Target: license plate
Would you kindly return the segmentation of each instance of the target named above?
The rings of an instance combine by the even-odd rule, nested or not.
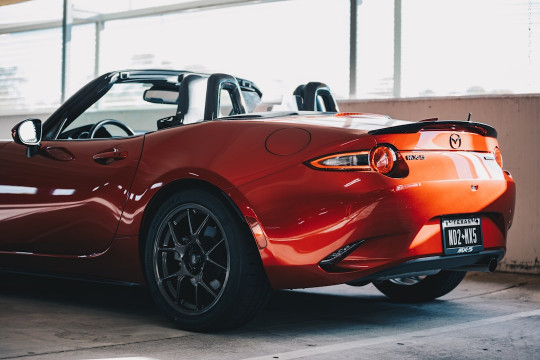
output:
[[[442,236],[444,252],[447,255],[473,253],[478,252],[483,250],[483,243],[481,222],[481,218],[478,216],[471,216],[469,217],[442,217],[441,224]]]

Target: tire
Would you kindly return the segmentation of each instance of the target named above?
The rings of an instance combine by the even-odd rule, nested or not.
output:
[[[466,275],[466,272],[460,271],[453,271],[443,270],[438,273],[433,275],[429,275],[422,278],[418,277],[413,277],[399,278],[377,282],[373,282],[374,286],[380,291],[394,301],[403,302],[423,302],[430,301],[447,294],[457,287]]]
[[[150,224],[145,246],[145,273],[149,289],[156,304],[175,321],[179,328],[194,331],[213,331],[229,329],[241,326],[253,318],[265,305],[270,295],[271,291],[255,242],[248,227],[225,201],[212,193],[196,189],[179,192],[172,196],[160,206]]]

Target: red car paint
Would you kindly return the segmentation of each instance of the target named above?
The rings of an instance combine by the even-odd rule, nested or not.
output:
[[[414,259],[443,255],[440,224],[443,215],[476,213],[481,216],[485,250],[506,250],[506,234],[511,225],[515,199],[514,180],[490,156],[498,145],[496,138],[467,127],[431,125],[414,133],[372,134],[360,124],[371,121],[383,128],[388,118],[363,114],[301,114],[261,119],[220,119],[176,127],[125,138],[80,140],[44,140],[39,154],[31,158],[25,157],[25,146],[11,142],[0,142],[0,268],[42,272],[144,284],[141,244],[155,205],[174,188],[192,184],[222,192],[251,225],[253,219],[260,224],[266,238],[266,246],[259,246],[261,259],[273,289],[320,286],[355,281]],[[372,171],[321,171],[306,165],[309,161],[326,155],[372,149],[379,144],[391,144],[399,151],[401,164],[407,168],[407,176],[394,178]],[[320,261],[341,247],[361,240],[365,242],[330,270],[321,268]],[[127,157],[104,164],[94,161],[96,155],[113,151],[126,153]],[[450,136],[457,133],[462,139],[458,151],[452,147]]]

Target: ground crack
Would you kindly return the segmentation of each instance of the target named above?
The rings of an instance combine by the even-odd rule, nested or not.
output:
[[[525,285],[528,283],[526,282],[522,283],[520,283],[509,286],[508,287],[479,294],[470,295],[456,298],[451,299],[452,301],[476,297],[493,294],[514,288],[520,287]]]
[[[201,334],[194,334],[192,335],[185,335],[181,336],[169,337],[157,339],[145,340],[130,342],[107,345],[84,347],[74,349],[54,351],[40,353],[36,353],[21,355],[17,355],[6,357],[0,357],[0,360],[5,360],[22,358],[40,356],[66,353],[84,351],[98,349],[105,349],[114,347],[131,345],[148,343],[160,341],[171,340],[190,337],[196,336]]]

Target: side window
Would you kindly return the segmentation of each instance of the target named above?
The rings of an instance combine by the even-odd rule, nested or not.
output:
[[[242,90],[242,94],[245,101],[246,107],[246,111],[249,113],[253,112],[257,106],[261,103],[261,98],[256,91],[246,91]]]
[[[220,100],[219,117],[234,115],[235,115],[232,102],[232,97],[229,91],[225,89],[222,89],[220,95]]]
[[[68,122],[66,126],[61,130],[58,139],[81,140],[95,138],[107,138],[131,136],[157,130],[157,120],[163,118],[175,115],[177,110],[177,104],[160,102],[155,99],[145,99],[145,92],[155,85],[150,83],[129,82],[131,83],[115,83],[108,92],[76,118]],[[177,97],[177,89],[176,94],[172,93]]]

